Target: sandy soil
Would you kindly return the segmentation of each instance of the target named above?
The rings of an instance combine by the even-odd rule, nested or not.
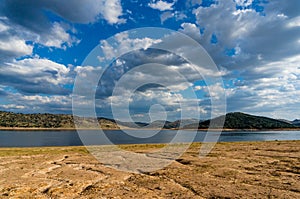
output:
[[[164,169],[149,173],[137,174],[119,171],[106,167],[100,163],[82,147],[23,148],[0,148],[0,198],[208,198],[212,199],[219,198],[300,198],[300,141],[284,141],[280,142],[224,143],[218,144],[208,156],[200,159],[198,155],[200,144],[195,144],[180,158]],[[160,145],[136,146],[130,145],[123,148],[140,152],[157,148]]]

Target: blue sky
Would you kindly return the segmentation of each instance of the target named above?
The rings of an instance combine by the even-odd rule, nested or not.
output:
[[[151,85],[136,92],[130,105],[130,111],[134,119],[142,121],[149,119],[149,108],[155,104],[161,104],[167,112],[167,119],[174,120],[180,118],[180,107],[178,101],[189,99],[191,90],[197,94],[200,114],[204,118],[210,116],[210,98],[225,91],[227,101],[227,112],[239,111],[277,118],[295,119],[300,117],[300,0],[279,1],[253,0],[142,0],[109,0],[88,0],[84,1],[76,0],[26,0],[1,0],[0,15],[0,110],[27,113],[47,112],[52,113],[72,113],[72,96],[74,81],[77,75],[88,74],[87,71],[97,72],[82,63],[94,48],[99,45],[106,49],[103,41],[119,33],[137,28],[150,27],[166,28],[183,33],[197,41],[210,55],[220,71],[219,75],[225,84],[206,85],[201,77],[190,76],[188,65],[180,56],[157,50],[150,50],[155,40],[140,39],[141,45],[148,45],[147,48],[121,56],[112,64],[96,94],[97,101],[96,108],[98,116],[112,117],[110,105],[114,82],[120,80],[116,77],[120,72],[116,68],[123,66],[121,76],[125,74],[124,69],[138,65],[153,62],[167,65],[167,68],[156,66],[147,74],[141,74],[150,79],[160,81],[165,79],[160,74],[171,74],[175,70],[191,78],[188,85],[175,78],[166,78],[165,82],[170,88],[160,89],[158,85]],[[130,94],[124,92],[117,98],[121,101]],[[131,76],[131,83],[138,80],[138,76]],[[190,103],[189,109],[193,110],[194,103]],[[123,41],[129,41],[127,37],[123,35]],[[169,92],[171,87],[177,92]],[[123,85],[125,92],[128,85]],[[164,71],[159,74],[155,71]],[[158,107],[157,112],[161,111]]]

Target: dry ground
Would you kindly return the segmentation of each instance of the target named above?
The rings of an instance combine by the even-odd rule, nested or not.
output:
[[[300,141],[284,141],[278,142],[219,143],[208,156],[200,159],[198,155],[200,144],[195,144],[179,159],[164,169],[149,173],[137,174],[119,171],[104,166],[100,163],[82,147],[23,148],[0,148],[0,198],[212,198],[300,198]],[[122,147],[130,150],[139,151],[152,150],[162,145],[129,145]]]

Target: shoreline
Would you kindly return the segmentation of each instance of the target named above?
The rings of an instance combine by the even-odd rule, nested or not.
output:
[[[92,147],[113,146],[111,145],[73,145],[71,146],[27,146],[21,147],[23,146],[9,147],[1,147],[0,145],[0,155],[2,150],[13,150],[22,151],[44,149],[44,150],[63,149],[76,149],[74,150],[81,149],[86,149],[87,154],[88,152],[88,148]],[[213,144],[218,145],[251,145],[269,143],[284,143],[289,142],[293,143],[298,142],[300,145],[300,140],[270,140],[264,141],[262,140],[258,141],[254,141],[250,140],[252,141],[243,141],[217,142]],[[118,144],[114,145],[117,146],[121,148],[134,148],[136,149],[143,148],[143,149],[148,147],[149,149],[156,148],[161,148],[165,146],[171,144],[169,143],[138,143],[136,144],[130,143],[126,144]],[[171,143],[175,145],[182,144],[184,145],[189,144],[191,148],[192,147],[196,145],[201,145],[211,143],[209,142],[204,143],[200,142],[195,142],[189,143],[184,142],[180,143]],[[1,159],[1,154],[0,157]]]
[[[109,130],[113,131],[122,130],[138,130],[142,131],[147,130],[172,130],[176,131],[177,130],[192,131],[196,130],[202,132],[206,131],[211,132],[220,132],[218,131],[227,132],[252,132],[271,131],[300,131],[300,127],[298,128],[291,128],[271,129],[173,129],[165,129],[145,128],[139,128],[141,129],[133,128],[129,128],[125,127],[127,128],[101,128],[101,130]],[[80,129],[74,128],[36,128],[16,127],[0,127],[0,131],[69,131],[84,130],[88,131],[99,130],[99,128],[78,128]]]

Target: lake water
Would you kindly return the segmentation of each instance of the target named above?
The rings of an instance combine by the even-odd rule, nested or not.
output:
[[[173,139],[177,132],[172,130],[163,130],[153,136],[146,138],[145,137],[152,135],[154,131],[148,130],[139,131],[137,130],[131,130],[129,135],[119,130],[113,130],[115,131],[106,130],[104,136],[97,131],[88,131],[82,132],[79,137],[77,131],[0,131],[0,147],[26,147],[49,146],[78,146],[83,145],[80,137],[85,137],[85,142],[83,143],[90,145],[119,144],[133,144],[156,143],[169,143]],[[300,140],[300,131],[262,131],[260,132],[223,132],[217,141],[221,142],[252,141],[263,141],[286,140]],[[191,131],[181,131],[180,135],[175,139],[179,142],[185,142],[192,139],[194,142],[203,142],[207,132],[197,132],[196,137],[193,139],[192,135]],[[217,139],[219,135],[213,132],[209,132],[212,139]],[[145,138],[136,138],[134,135]],[[142,132],[144,136],[140,136]]]

